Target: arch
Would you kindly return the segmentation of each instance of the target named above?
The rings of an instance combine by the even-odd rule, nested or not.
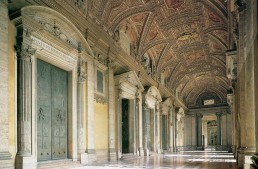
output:
[[[142,7],[139,8],[135,7],[136,8],[131,8],[127,10],[123,13],[117,16],[114,20],[110,29],[113,33],[117,28],[118,26],[122,21],[123,20],[126,18],[128,18],[128,17],[133,15],[136,14],[147,12],[149,12],[149,9]]]
[[[162,100],[160,93],[156,87],[154,86],[152,86],[148,88],[147,87],[146,92],[144,97],[145,103],[147,106],[148,107],[152,109],[155,109],[157,105],[158,102],[159,104]]]
[[[148,90],[146,96],[148,94],[154,97],[154,99],[155,97],[158,102],[159,102],[163,101],[162,100],[159,90],[154,86],[151,86]]]
[[[171,107],[173,107],[173,100],[171,98],[167,98],[163,103],[162,101],[162,114],[167,115],[169,112]]]
[[[53,26],[57,26],[55,24],[58,24],[58,30],[60,34],[60,39],[64,40],[70,38],[72,42],[70,43],[74,43],[74,48],[80,49],[80,44],[78,43],[81,43],[81,47],[85,47],[85,51],[91,56],[93,57],[94,55],[92,51],[90,46],[82,34],[72,22],[60,13],[50,8],[41,6],[28,6],[23,8],[22,8],[21,12],[23,13],[21,14],[31,18],[36,21],[42,25],[43,25],[45,30],[52,29],[49,27]],[[50,25],[53,24],[54,23],[54,25]],[[50,22],[52,21],[53,23]],[[40,31],[42,30],[37,30]]]

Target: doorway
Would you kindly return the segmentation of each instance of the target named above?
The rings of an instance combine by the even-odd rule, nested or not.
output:
[[[216,120],[212,120],[214,121],[208,121],[207,125],[208,137],[208,144],[209,146],[213,146],[217,145],[217,124]]]
[[[122,151],[123,155],[125,153],[129,153],[129,100],[127,99],[122,99]]]
[[[59,159],[67,159],[67,106],[68,84],[68,73],[65,71],[41,60],[37,60],[37,157],[38,161],[54,160]]]

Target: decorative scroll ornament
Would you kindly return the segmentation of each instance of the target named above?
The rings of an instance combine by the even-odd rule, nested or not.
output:
[[[35,55],[36,51],[37,50],[28,45],[21,44],[19,45],[18,45],[15,47],[16,49],[18,59],[31,62],[33,61],[32,58],[33,55]]]

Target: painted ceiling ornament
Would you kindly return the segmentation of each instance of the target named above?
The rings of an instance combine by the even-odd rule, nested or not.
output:
[[[184,5],[185,1],[183,0],[165,0],[165,2],[168,8],[176,9],[182,6],[183,3]]]
[[[208,15],[210,20],[214,22],[220,22],[221,21],[219,17],[210,9],[209,8]]]

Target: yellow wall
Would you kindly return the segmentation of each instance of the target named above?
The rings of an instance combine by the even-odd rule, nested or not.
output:
[[[14,158],[16,153],[15,142],[16,136],[15,138],[16,133],[15,122],[15,82],[15,49],[14,51],[15,37],[16,31],[15,26],[11,23],[9,23],[9,65],[8,64],[9,72],[9,83],[8,87],[9,93],[9,150],[12,155],[13,160]]]
[[[95,113],[94,126],[95,130],[94,131],[95,147],[96,151],[98,149],[108,149],[108,108],[107,104],[102,104],[94,102]]]

